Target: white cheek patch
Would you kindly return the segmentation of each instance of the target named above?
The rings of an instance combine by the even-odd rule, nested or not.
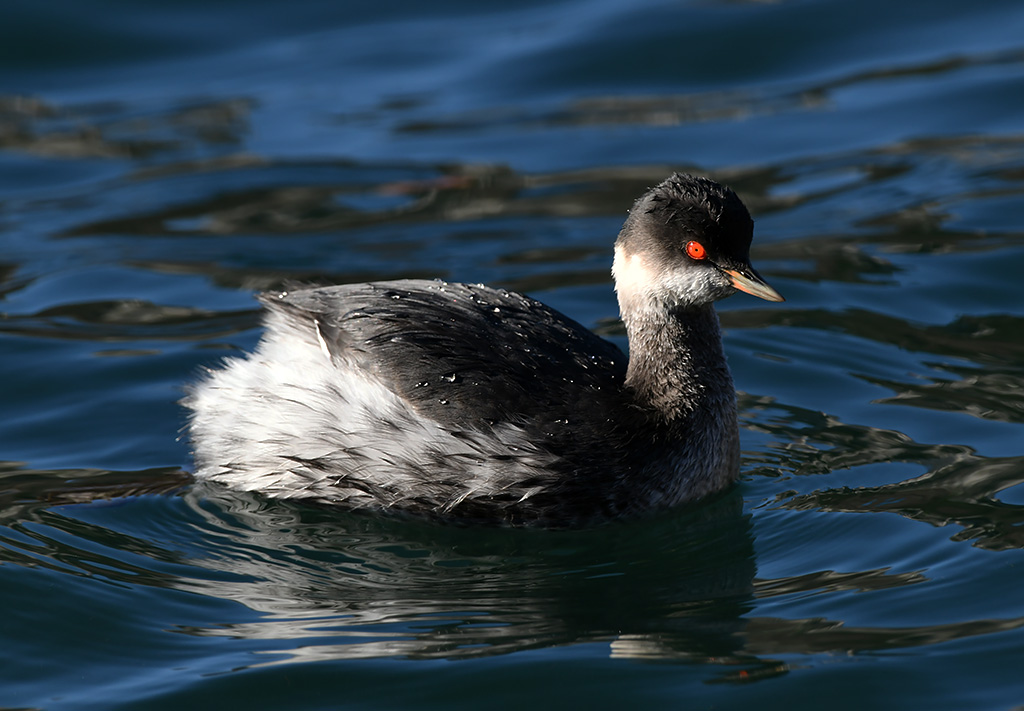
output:
[[[661,290],[658,276],[645,259],[642,254],[626,254],[624,248],[620,245],[616,245],[612,270],[616,290],[621,300],[649,299],[651,295]]]

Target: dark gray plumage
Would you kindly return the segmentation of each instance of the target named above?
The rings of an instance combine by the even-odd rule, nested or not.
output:
[[[769,300],[782,300],[751,268],[747,257],[753,224],[737,196],[714,181],[676,174],[638,200],[617,242],[613,271],[630,342],[631,358],[568,318],[525,296],[483,286],[423,281],[400,281],[338,286],[264,295],[268,329],[255,354],[230,361],[194,387],[188,398],[198,476],[238,488],[329,505],[393,509],[455,520],[496,522],[517,525],[574,526],[635,514],[698,499],[731,483],[739,470],[734,392],[712,303],[740,289]]]

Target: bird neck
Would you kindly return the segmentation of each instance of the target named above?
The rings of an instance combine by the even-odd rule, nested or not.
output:
[[[625,383],[637,404],[653,409],[666,421],[689,420],[695,414],[735,418],[735,392],[723,349],[718,318],[711,304],[672,308],[652,303],[622,303],[622,316],[629,338],[630,357]]]
[[[644,414],[637,442],[645,449],[644,456],[655,464],[645,469],[644,486],[627,492],[628,498],[672,505],[697,499],[719,490],[735,480],[739,470],[739,439],[735,392],[723,350],[717,315],[710,304],[680,308],[636,308],[636,302],[626,305],[622,313],[629,337],[630,355],[624,391],[629,402]]]

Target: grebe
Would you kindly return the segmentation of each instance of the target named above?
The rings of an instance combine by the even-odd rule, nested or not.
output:
[[[553,527],[580,526],[689,503],[727,487],[739,476],[739,443],[735,396],[713,303],[740,290],[769,301],[784,300],[751,266],[748,255],[754,223],[735,192],[706,178],[675,174],[636,200],[615,244],[612,272],[629,343],[629,356],[569,318],[526,296],[480,285],[408,280],[355,284],[263,294],[266,331],[254,354],[228,360],[192,387],[187,397],[197,478],[275,497],[342,507],[398,510],[450,520]]]

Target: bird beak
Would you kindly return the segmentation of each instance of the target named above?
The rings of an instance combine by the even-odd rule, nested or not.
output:
[[[734,287],[739,290],[762,299],[775,302],[781,302],[786,299],[769,285],[765,281],[752,267],[747,266],[738,270],[734,269],[722,268],[723,273],[727,275]]]

